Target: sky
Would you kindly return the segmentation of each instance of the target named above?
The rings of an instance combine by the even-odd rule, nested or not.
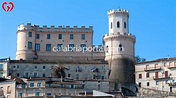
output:
[[[15,5],[14,9],[10,12],[6,12],[0,7],[0,58],[10,57],[11,59],[15,59],[16,53],[17,38],[16,34],[17,30],[17,26],[22,23],[26,24],[31,23],[32,25],[36,24],[41,26],[45,25],[49,26],[53,25],[58,26],[62,25],[67,26],[77,26],[79,27],[84,26],[88,27],[89,26],[93,26],[94,33],[93,38],[93,44],[96,45],[102,44],[102,37],[106,34],[108,34],[108,20],[107,11],[114,9],[119,9],[117,8],[129,10],[130,15],[129,22],[129,32],[135,35],[136,37],[135,51],[135,55],[139,55],[139,56],[148,60],[153,60],[161,58],[172,57],[176,57],[176,0],[11,0]],[[1,0],[0,2],[1,4],[5,1]],[[7,2],[11,1],[6,0]]]

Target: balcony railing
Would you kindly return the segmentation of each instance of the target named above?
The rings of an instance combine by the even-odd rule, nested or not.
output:
[[[169,65],[168,67],[169,69],[176,68],[176,64],[172,65]]]
[[[143,71],[152,71],[157,70],[161,70],[161,67],[147,67],[143,69],[145,70]]]
[[[154,76],[153,79],[155,80],[166,79],[170,79],[172,77],[168,76],[163,75],[159,76]]]
[[[7,90],[7,94],[10,94],[11,92],[11,90]]]

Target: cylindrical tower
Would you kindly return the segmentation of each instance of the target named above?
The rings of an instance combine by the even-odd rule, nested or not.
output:
[[[28,23],[26,27],[24,24],[22,24],[18,26],[17,37],[17,44],[16,59],[18,60],[22,59],[24,60],[26,59],[31,60],[35,58],[35,56],[36,58],[34,49],[35,47],[35,33],[32,28],[30,24]]]
[[[105,55],[105,60],[108,61],[109,65],[110,73],[109,77],[110,85],[110,90],[118,90],[122,87],[130,89],[134,87],[131,86],[134,86],[135,82],[135,62],[134,55],[135,57],[134,50],[134,45],[136,40],[134,35],[130,34],[129,31],[129,25],[128,27],[129,22],[128,21],[129,15],[128,11],[119,9],[117,10],[111,10],[108,12],[109,24],[109,34],[107,34],[104,36],[105,48],[106,48]]]

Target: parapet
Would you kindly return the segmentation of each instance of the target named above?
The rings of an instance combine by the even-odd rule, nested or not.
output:
[[[122,14],[126,14],[129,18],[129,11],[124,9],[125,10],[121,9],[119,9],[115,10],[113,9],[107,12],[108,14],[109,15],[121,13]]]
[[[44,25],[41,27],[38,25],[31,25],[31,23],[27,23],[27,25],[22,24],[18,26],[18,30],[34,30],[40,32],[93,32],[93,26],[89,26],[87,29],[85,26],[78,27],[78,26],[69,27],[71,26],[60,26],[54,27],[56,26],[52,25],[49,27],[46,26],[48,25]]]

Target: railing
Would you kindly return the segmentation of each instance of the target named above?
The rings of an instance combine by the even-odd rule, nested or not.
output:
[[[169,65],[168,67],[169,69],[176,68],[176,64],[172,65]]]
[[[161,67],[147,67],[143,69],[145,70],[143,71],[152,71],[157,70],[161,70]]]
[[[153,78],[154,80],[165,79],[170,79],[172,77],[168,76],[163,75],[159,76],[154,76]]]

